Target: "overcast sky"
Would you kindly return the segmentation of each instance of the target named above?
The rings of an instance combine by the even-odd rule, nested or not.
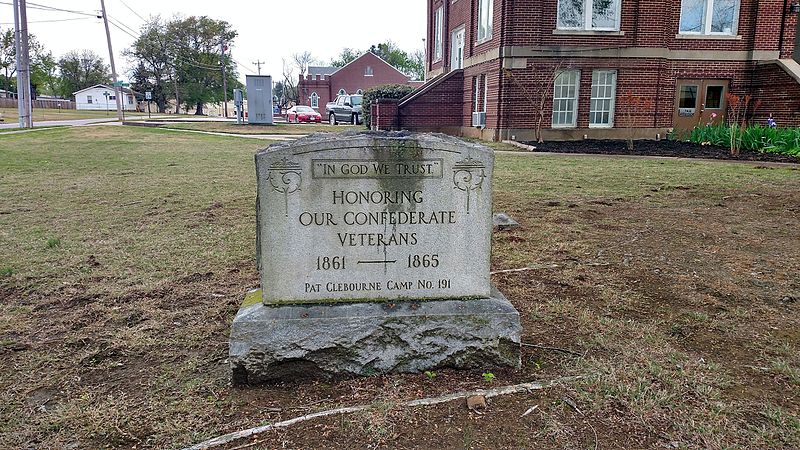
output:
[[[241,0],[218,1],[204,0],[105,0],[107,11],[110,18],[136,31],[150,15],[160,15],[166,18],[179,14],[186,16],[203,15],[228,21],[239,34],[232,48],[232,57],[243,65],[238,68],[240,77],[244,82],[244,75],[256,71],[255,60],[265,61],[261,74],[281,75],[281,58],[288,58],[294,53],[308,50],[323,63],[327,63],[345,47],[365,49],[371,45],[390,39],[407,52],[422,48],[426,25],[425,0],[383,1],[354,0],[340,1],[313,0],[275,1]],[[108,61],[108,53],[102,20],[70,13],[35,9],[35,5],[45,5],[68,10],[95,13],[100,9],[100,0],[36,0],[28,3],[29,29],[57,58],[69,50],[91,49]],[[131,45],[134,38],[111,25],[111,33],[118,73],[127,80],[127,70],[132,66],[122,55],[122,51]],[[0,23],[3,28],[13,27],[13,8],[8,4],[13,0],[3,0],[0,4]],[[59,22],[38,22],[69,19]]]

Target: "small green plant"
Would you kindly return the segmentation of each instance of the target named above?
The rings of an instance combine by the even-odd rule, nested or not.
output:
[[[47,248],[54,248],[59,247],[61,246],[61,242],[60,238],[49,238],[47,241]]]
[[[484,372],[482,375],[482,376],[487,383],[491,383],[495,378],[495,376],[493,373],[489,372]]]
[[[739,126],[720,124],[722,125],[709,125],[696,127],[686,136],[686,140],[704,145],[729,146],[732,140],[731,135],[732,131],[738,136],[735,138],[738,148],[761,153],[772,153],[800,157],[800,128],[782,128],[759,125]]]
[[[424,374],[428,379],[432,381],[433,380],[437,377],[437,373],[434,371],[425,371]]]
[[[14,269],[11,267],[7,267],[0,269],[0,277],[9,277],[13,275],[14,273]]]

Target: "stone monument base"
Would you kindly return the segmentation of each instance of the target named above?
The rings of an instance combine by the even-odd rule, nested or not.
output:
[[[418,372],[445,367],[462,368],[486,368],[494,366],[520,366],[520,342],[521,326],[518,312],[504,296],[493,287],[491,297],[483,299],[355,303],[324,305],[265,306],[261,302],[261,290],[249,291],[232,324],[229,348],[232,380],[235,385],[256,384],[273,380],[304,378],[325,378],[335,376],[359,376],[393,372]]]

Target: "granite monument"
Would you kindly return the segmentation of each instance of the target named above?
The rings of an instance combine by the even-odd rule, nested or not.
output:
[[[461,368],[520,364],[519,343],[521,328],[517,311],[490,283],[490,251],[492,226],[492,186],[493,152],[486,147],[444,135],[366,132],[316,135],[293,142],[274,145],[256,154],[257,188],[257,258],[262,289],[249,292],[233,323],[230,341],[230,358],[234,384],[252,383],[297,376],[365,375],[389,372],[417,372],[446,366]]]

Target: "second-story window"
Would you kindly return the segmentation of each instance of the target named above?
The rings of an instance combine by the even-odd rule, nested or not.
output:
[[[680,34],[731,35],[736,34],[739,6],[739,0],[682,0],[681,5]]]
[[[433,52],[434,56],[433,60],[438,61],[442,59],[443,47],[443,6],[435,10],[434,21],[435,26],[434,33],[434,48]]]
[[[477,39],[479,42],[488,40],[492,38],[493,12],[493,0],[478,0],[478,20]]]
[[[558,0],[558,9],[557,28],[566,30],[619,31],[621,0]]]
[[[367,66],[365,67],[364,76],[373,76],[374,74],[373,69],[371,66]]]

